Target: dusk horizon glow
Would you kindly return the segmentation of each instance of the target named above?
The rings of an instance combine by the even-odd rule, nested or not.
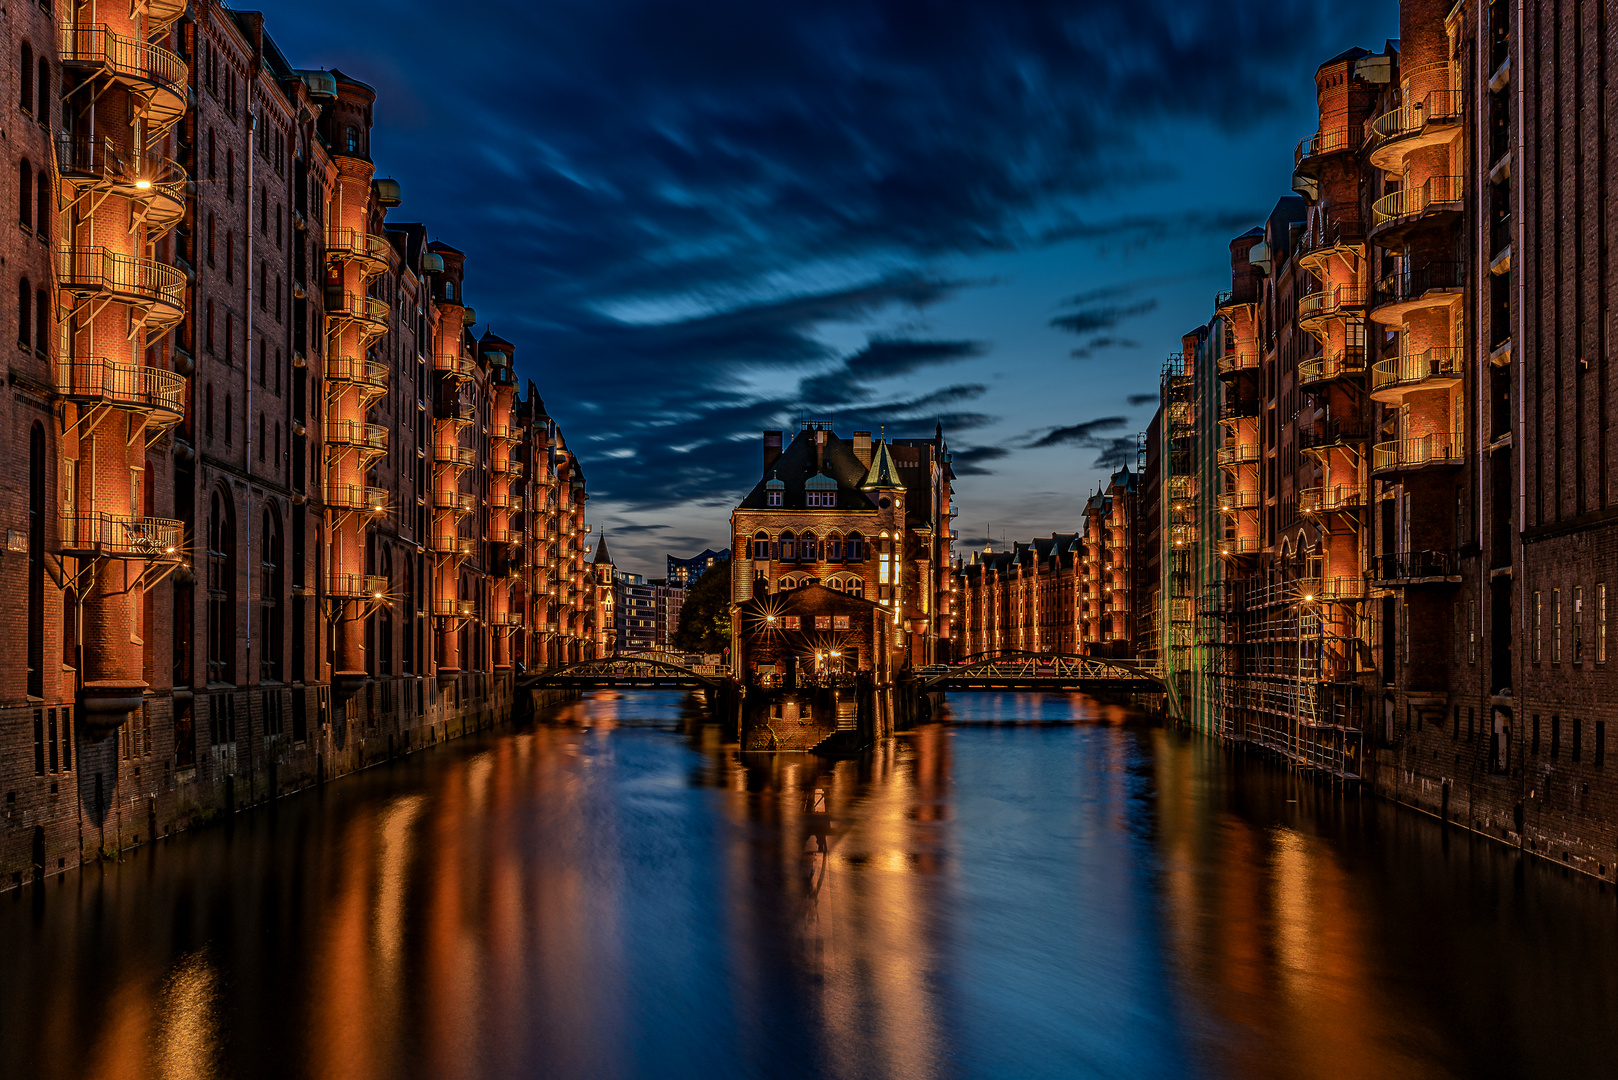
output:
[[[811,12],[768,12],[730,3],[675,10],[653,3],[498,8],[450,26],[424,5],[318,7],[300,0],[272,14],[277,41],[295,67],[333,67],[378,88],[373,158],[404,187],[404,204],[391,215],[467,252],[468,299],[485,327],[515,343],[517,375],[534,381],[580,457],[592,491],[590,517],[624,569],[661,577],[665,556],[726,547],[726,510],[759,478],[761,429],[792,428],[800,415],[903,437],[929,436],[940,421],[954,455],[962,513],[958,551],[1074,528],[1084,498],[1134,452],[1155,404],[1159,368],[1183,332],[1208,320],[1212,294],[1228,281],[1227,240],[1257,224],[1290,189],[1291,147],[1313,127],[1313,67],[1350,46],[1378,48],[1399,31],[1395,3],[1340,8],[1242,3],[1227,9],[1172,3],[963,5],[941,21],[910,5],[833,5]],[[474,77],[422,81],[421,72],[467,69]]]

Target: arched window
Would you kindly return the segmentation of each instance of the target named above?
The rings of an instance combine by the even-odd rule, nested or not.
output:
[[[797,587],[797,579],[789,575],[781,578],[778,583],[778,590],[785,591],[793,589]]]
[[[18,202],[19,224],[26,229],[32,229],[34,204],[33,185],[34,171],[30,162],[25,158],[19,162],[19,187]]]
[[[841,562],[843,557],[843,538],[839,532],[831,532],[826,541],[826,560],[832,562]]]
[[[844,550],[844,557],[847,562],[859,562],[864,560],[866,556],[864,542],[860,532],[851,532],[846,538]]]
[[[30,348],[32,336],[31,331],[31,317],[33,294],[31,283],[26,277],[20,280],[18,290],[17,320],[18,330],[18,346],[24,349]]]
[[[233,231],[227,229],[225,244],[225,276],[227,282],[234,282],[234,244]]]
[[[863,579],[856,577],[845,578],[845,588],[842,590],[852,597],[863,598]]]
[[[780,559],[784,562],[796,561],[796,546],[795,535],[791,530],[781,532],[780,543]]]
[[[49,302],[49,296],[45,288],[39,288],[35,294],[35,349],[38,356],[43,359],[48,356],[48,331],[51,324]]]
[[[812,532],[806,532],[799,540],[799,550],[802,561],[810,562],[817,561],[818,556],[817,539]]]
[[[752,542],[752,558],[756,561],[768,561],[770,557],[770,541],[767,533],[759,531],[754,534]]]
[[[232,395],[226,393],[223,400],[224,422],[224,441],[227,446],[232,445],[233,433],[233,420]]]
[[[211,383],[206,385],[205,393],[204,430],[207,437],[212,438],[214,434],[214,389]]]
[[[267,505],[262,516],[260,539],[261,547],[260,637],[261,677],[264,681],[282,681],[283,630],[284,618],[281,600],[284,588],[283,541],[280,519],[273,505]]]
[[[42,56],[38,59],[37,100],[37,115],[42,122],[46,120],[51,104],[51,94],[52,82],[49,62],[46,57]]]
[[[32,113],[34,109],[34,66],[33,51],[30,44],[26,41],[21,44],[21,56],[19,68],[20,84],[20,107],[24,112]]]
[[[228,494],[220,489],[212,493],[207,530],[207,556],[208,678],[210,682],[234,684],[237,631],[235,616],[236,575],[233,516]]]

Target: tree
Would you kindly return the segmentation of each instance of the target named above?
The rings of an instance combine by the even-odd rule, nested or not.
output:
[[[681,609],[678,625],[672,641],[676,648],[690,652],[718,653],[729,647],[731,635],[729,559],[719,561],[708,567],[689,589]]]

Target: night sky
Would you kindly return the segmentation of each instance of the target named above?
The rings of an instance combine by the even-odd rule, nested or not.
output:
[[[1213,293],[1228,286],[1228,239],[1257,223],[1289,188],[1294,144],[1314,128],[1313,70],[1351,45],[1375,50],[1398,33],[1396,0],[1290,3],[1283,0],[895,3],[872,0],[533,0],[457,6],[411,0],[291,0],[266,10],[267,27],[295,67],[338,67],[379,90],[373,151],[380,175],[400,179],[406,200],[391,218],[427,221],[430,233],[468,253],[467,298],[486,327],[517,343],[517,373],[534,381],[587,471],[591,517],[621,567],[660,577],[664,555],[725,546],[729,509],[759,477],[761,428],[794,428],[799,415],[902,437],[927,435],[942,420],[959,475],[961,549],[1076,528],[1083,499],[1113,466],[1130,463],[1155,404],[1158,371],[1184,331],[1208,320]]]

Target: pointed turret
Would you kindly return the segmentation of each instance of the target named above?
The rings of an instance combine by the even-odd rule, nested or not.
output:
[[[873,448],[871,464],[860,486],[862,490],[872,491],[879,490],[902,490],[904,485],[885,439],[880,439]]]
[[[596,551],[594,555],[593,564],[598,566],[603,565],[610,566],[614,565],[613,560],[610,555],[604,533],[598,542]]]

